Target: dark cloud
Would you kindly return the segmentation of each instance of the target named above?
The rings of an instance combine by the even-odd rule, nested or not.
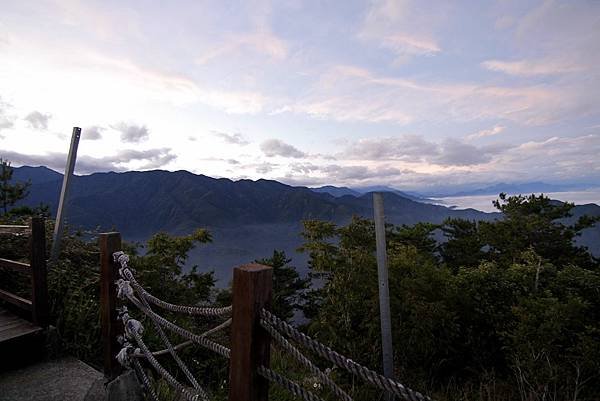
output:
[[[228,133],[216,131],[212,131],[213,134],[218,137],[222,139],[226,142],[232,144],[242,145],[246,145],[249,144],[249,140],[248,142],[241,133],[228,134]]]
[[[233,159],[227,159],[227,163],[233,165],[238,165],[241,163],[237,160]]]
[[[84,139],[93,140],[98,140],[102,139],[102,132],[105,131],[105,128],[100,126],[89,126],[91,127],[87,127],[82,130],[82,136]]]
[[[38,111],[33,111],[26,116],[23,120],[27,121],[32,128],[40,130],[46,130],[48,127],[48,123],[51,117],[51,114],[44,114]]]
[[[282,141],[277,139],[269,139],[264,141],[260,144],[260,148],[266,156],[271,157],[278,156],[296,158],[302,158],[307,156],[307,154],[299,150],[293,146]]]
[[[122,122],[113,126],[113,128],[121,132],[121,136],[120,137],[123,142],[136,143],[147,140],[149,137],[149,132],[148,128],[144,125],[128,124]]]
[[[83,155],[78,157],[76,163],[76,172],[82,174],[104,171],[126,171],[131,169],[125,166],[130,162],[144,162],[137,168],[141,170],[155,169],[164,166],[178,157],[168,148],[156,148],[158,149],[138,150],[128,149],[119,151],[117,154],[98,158]],[[0,156],[4,159],[8,160],[18,165],[45,166],[58,171],[63,171],[65,167],[67,157],[66,153],[52,152],[42,155],[29,155],[11,151],[1,151]]]

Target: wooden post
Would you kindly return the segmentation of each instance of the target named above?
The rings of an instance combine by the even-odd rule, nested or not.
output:
[[[116,308],[116,295],[117,291],[115,283],[118,278],[118,273],[119,265],[113,261],[113,253],[121,250],[121,238],[120,233],[116,232],[100,234],[99,240],[100,244],[100,263],[101,267],[100,276],[100,303],[102,340],[103,348],[104,370],[104,375],[106,379],[111,380],[117,377],[121,371],[121,367],[115,357],[121,348],[116,338],[123,331],[121,322],[118,321],[118,314]]]
[[[31,293],[32,307],[32,321],[37,325],[41,327],[48,327],[49,312],[47,280],[46,251],[45,220],[43,217],[33,217],[31,223],[30,250],[31,283],[32,285]]]
[[[258,375],[257,368],[261,366],[270,367],[270,336],[266,330],[260,326],[260,312],[262,308],[270,309],[272,294],[272,267],[256,264],[248,264],[234,269],[233,288],[233,310],[231,332],[230,385],[229,394],[229,401],[267,401],[269,388],[267,380]]]
[[[379,300],[381,327],[382,349],[383,370],[386,377],[393,379],[394,375],[393,368],[393,355],[389,290],[386,243],[385,230],[385,221],[383,203],[383,198],[381,193],[373,193],[374,217],[375,222],[376,244],[379,287]],[[392,400],[393,396],[388,393],[386,400]]]

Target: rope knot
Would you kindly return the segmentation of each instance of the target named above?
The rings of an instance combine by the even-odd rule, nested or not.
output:
[[[121,279],[120,279],[116,281],[116,284],[118,288],[117,295],[118,298],[124,300],[134,295],[133,289],[131,286],[129,281]]]
[[[116,356],[117,361],[118,361],[123,367],[128,368],[131,366],[131,362],[130,355],[133,351],[133,347],[130,345],[125,345],[118,353]]]
[[[135,338],[137,334],[139,336],[143,335],[144,330],[143,326],[141,322],[135,319],[130,319],[126,321],[125,326],[125,331],[126,335],[130,338]]]
[[[129,261],[129,256],[123,252],[122,251],[118,251],[118,252],[113,253],[113,260],[118,263],[123,267],[127,267],[127,265]]]

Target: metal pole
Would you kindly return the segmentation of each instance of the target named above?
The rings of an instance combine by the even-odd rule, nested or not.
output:
[[[76,160],[79,141],[81,133],[81,128],[77,127],[73,127],[71,142],[63,181],[57,213],[53,238],[50,261],[51,264],[55,264],[59,255],[61,242],[64,226],[64,218],[67,200]]]
[[[373,193],[374,216],[375,226],[378,273],[379,287],[379,297],[381,326],[383,367],[384,375],[389,378],[393,378],[393,354],[391,324],[390,311],[389,290],[387,260],[385,230],[385,223],[383,201],[382,193]],[[391,395],[388,395],[387,400],[393,399]]]

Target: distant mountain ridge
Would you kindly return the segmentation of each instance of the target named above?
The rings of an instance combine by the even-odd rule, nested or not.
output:
[[[340,197],[348,195],[356,197],[360,197],[362,195],[373,192],[385,192],[394,193],[402,197],[415,201],[425,203],[433,203],[428,199],[417,194],[401,191],[391,187],[379,185],[380,186],[372,186],[351,188],[345,187],[338,187],[330,185],[325,186],[312,188],[310,189],[316,192],[323,193],[327,193],[335,197]]]
[[[302,272],[305,268],[307,255],[295,253],[301,243],[302,219],[319,219],[345,224],[355,215],[371,218],[373,214],[371,193],[354,196],[336,196],[304,187],[295,187],[269,180],[244,180],[234,181],[223,178],[217,179],[184,171],[171,172],[156,170],[143,172],[101,173],[74,177],[68,203],[67,220],[72,227],[120,231],[124,239],[130,241],[144,241],[156,232],[163,231],[173,234],[187,234],[198,228],[207,228],[213,236],[214,242],[194,250],[190,256],[191,263],[198,264],[201,271],[215,269],[217,277],[223,281],[230,277],[231,267],[269,256],[274,249],[285,250]],[[455,210],[442,206],[418,202],[393,192],[384,192],[386,222],[397,224],[413,224],[420,222],[442,223],[448,217],[476,220],[488,220],[500,217],[498,213],[485,213],[473,209]],[[13,178],[19,181],[31,181],[30,195],[22,204],[36,206],[42,203],[48,204],[52,213],[56,211],[62,180],[62,175],[44,167],[15,167]],[[600,206],[588,205],[591,212],[600,214]]]
[[[435,197],[459,197],[485,195],[498,195],[499,193],[516,194],[549,193],[564,192],[588,188],[592,185],[562,185],[550,184],[542,182],[530,182],[528,183],[512,184],[504,183],[500,183],[478,189],[449,193],[439,193],[430,196]]]

